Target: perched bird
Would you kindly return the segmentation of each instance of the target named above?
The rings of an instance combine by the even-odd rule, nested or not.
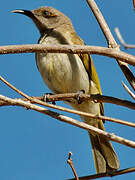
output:
[[[89,94],[101,94],[101,90],[98,76],[91,57],[87,54],[74,54],[52,53],[36,53],[36,63],[39,71],[44,81],[49,88],[55,93],[73,93],[78,92],[82,90]],[[62,13],[55,9],[51,7],[41,7],[32,11],[24,10],[15,10],[11,12],[23,14],[31,18],[37,27],[39,31],[41,36],[38,42],[40,44],[50,44],[55,45],[59,44],[78,45],[84,45],[83,40],[77,35],[71,22],[69,18]],[[119,167],[119,161],[115,152],[109,140],[106,138],[97,134],[89,132],[90,137],[91,141],[95,164],[96,172],[99,173],[117,170]],[[96,103],[92,101],[85,101],[79,104],[77,100],[74,99],[67,102],[73,107],[77,110],[85,112],[92,113],[96,115],[104,115],[104,108],[102,103]],[[102,120],[97,120],[82,116],[81,118],[87,123],[100,129],[105,130]]]

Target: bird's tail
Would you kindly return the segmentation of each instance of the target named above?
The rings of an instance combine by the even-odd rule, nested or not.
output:
[[[91,141],[93,153],[95,164],[97,174],[98,173],[108,172],[113,171],[119,169],[119,161],[115,152],[110,141],[106,138],[104,136],[100,136],[96,134],[91,134],[89,133]],[[101,120],[100,122],[99,120],[98,124],[98,128],[104,130],[104,126]]]

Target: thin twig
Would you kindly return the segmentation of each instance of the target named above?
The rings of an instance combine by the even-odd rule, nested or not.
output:
[[[106,22],[103,16],[94,0],[86,0],[97,20],[97,21],[99,24],[103,33],[104,34],[108,44],[108,47],[114,48],[118,50],[118,52],[119,50],[120,52],[119,47],[116,42]],[[134,91],[135,89],[135,78],[133,74],[128,66],[128,64],[122,61],[120,60],[122,59],[116,58],[117,62],[125,76],[128,81],[133,89]]]
[[[68,108],[63,107],[54,105],[55,104],[49,104],[43,101],[43,97],[31,97],[21,91],[15,87],[10,83],[0,76],[0,80],[2,81],[7,85],[18,93],[25,97],[27,99],[20,99],[24,101],[28,100],[32,103],[37,103],[37,104],[45,106],[51,108],[67,112],[77,114],[77,115],[89,117],[95,119],[104,120],[113,122],[121,124],[132,127],[135,127],[135,124],[130,122],[124,121],[119,119],[103,116],[99,115],[99,116],[84,112],[70,109]],[[107,96],[95,95],[79,94],[81,100],[86,101],[91,100],[97,103],[98,102],[105,102],[102,100],[106,100],[107,103],[108,99],[108,98],[105,97]],[[46,96],[46,100],[49,100],[49,97],[53,97],[52,102],[53,102],[59,99],[59,100],[65,100],[62,98],[67,97],[69,98],[67,99],[65,99],[66,100],[70,100],[69,99],[70,98],[75,98],[75,100],[78,95],[78,93],[71,93],[67,94],[63,94],[53,95]],[[135,104],[131,102],[126,101],[126,105],[127,104],[133,108],[131,109],[135,109]],[[121,105],[123,102],[123,100],[111,97],[109,97],[115,101],[113,102],[120,101],[121,101]],[[4,101],[0,101],[0,106],[5,105],[9,105],[6,101],[6,104]]]
[[[133,0],[133,5],[135,11],[135,0]]]
[[[93,0],[86,0],[94,15],[95,15],[95,19],[96,18],[99,25],[107,41],[109,49],[110,48],[119,48],[119,47],[116,42],[106,22],[102,14],[95,1]]]
[[[89,53],[92,54],[96,54],[106,56],[117,59],[121,59],[120,60],[129,64],[135,66],[135,56],[131,55],[121,51],[119,51],[116,49],[103,47],[95,46],[91,46],[73,45],[52,45],[46,44],[48,45],[34,44],[30,44],[28,45],[14,45],[4,46],[0,46],[0,54],[7,54],[24,53],[30,53],[39,52],[43,52],[48,53],[46,52],[53,53],[65,53],[78,54],[82,53],[81,54]]]
[[[102,102],[107,103],[109,103],[125,107],[131,109],[135,110],[135,103],[134,103],[130,101],[118,98],[112,97],[113,96],[108,96],[97,94],[86,94],[70,93],[67,93],[63,94],[58,94],[50,95],[46,95],[46,102],[64,101],[65,101],[69,100],[73,98],[76,99],[78,96],[79,94],[79,99],[80,97],[81,101],[94,101],[96,103]],[[42,100],[43,100],[43,96],[39,96],[41,97],[34,97],[39,99]]]
[[[97,120],[97,119],[101,120],[108,121],[124,125],[128,126],[133,127],[135,128],[135,123],[130,122],[114,118],[105,116],[97,116],[90,113],[86,113],[81,111],[74,110],[67,108],[63,108],[65,107],[58,106],[51,104],[46,103],[41,101],[37,101],[39,99],[43,98],[41,97],[38,98],[36,97],[33,98],[35,99],[32,99],[31,103],[35,103],[48,107],[59,110],[75,114],[82,116],[84,116],[95,119]],[[11,105],[7,102],[5,102],[0,100],[0,106],[6,106],[4,105],[8,106]],[[26,99],[21,99],[20,98],[17,100],[29,101]],[[36,98],[38,99],[36,101]]]
[[[79,180],[87,180],[100,178],[105,177],[111,177],[124,174],[128,173],[135,172],[135,167],[131,167],[133,168],[128,168],[116,171],[113,172],[113,171],[109,173],[101,173],[87,176],[79,177]],[[67,179],[70,180],[76,180],[73,178],[71,179]]]
[[[128,87],[123,81],[122,83],[123,87],[124,87],[130,96],[135,100],[135,95]]]
[[[72,152],[69,152],[69,156],[67,162],[70,166],[74,174],[76,180],[79,180],[77,173],[75,169],[71,158]]]
[[[135,123],[130,122],[114,118],[110,117],[104,116],[99,115],[99,116],[93,114],[80,111],[67,108],[59,106],[53,105],[54,104],[49,104],[40,100],[41,99],[43,98],[41,97],[37,97],[39,98],[33,97],[32,97],[33,99],[28,100],[32,103],[37,103],[37,104],[45,106],[51,108],[66,112],[76,114],[80,116],[83,116],[95,119],[95,120],[99,119],[100,120],[108,121],[124,125],[128,126],[133,127],[135,128]],[[12,105],[10,103],[6,102],[0,100],[0,106],[5,105],[7,106]],[[16,99],[18,100],[29,101],[26,99]]]
[[[117,36],[117,37],[122,45],[123,45],[125,49],[131,48],[129,49],[135,49],[135,45],[129,44],[126,43],[123,38],[120,32],[118,27],[115,28],[115,32]]]
[[[83,101],[94,101],[96,103],[102,102],[107,103],[109,103],[125,107],[130,109],[135,110],[135,103],[130,101],[118,98],[112,97],[113,96],[108,96],[97,94],[79,94],[80,99]],[[74,98],[75,100],[78,95],[78,93],[66,93],[64,94],[47,95],[46,96],[46,102],[64,101],[67,101],[73,98]],[[43,96],[31,96],[31,98],[35,98],[39,100],[44,101],[44,100]],[[0,106],[8,106],[8,103],[7,103],[0,101]],[[25,101],[26,101],[29,99],[23,98],[19,98],[17,99],[21,99]],[[31,102],[34,103],[35,103],[35,102]],[[31,100],[33,101],[33,99]]]
[[[109,133],[107,132],[90,125],[87,124],[83,122],[80,122],[74,119],[60,114],[49,110],[34,104],[32,104],[29,102],[27,102],[20,100],[9,98],[2,95],[0,95],[0,100],[8,102],[10,105],[14,106],[18,106],[25,107],[25,108],[34,110],[41,113],[45,114],[63,122],[71,124],[75,126],[89,131],[94,133],[98,133],[98,134],[107,138],[110,140],[117,142],[121,144],[123,144],[130,147],[135,148],[135,142],[131,141],[127,139],[125,139],[119,136],[114,135],[113,133]]]
[[[29,96],[26,96],[28,95],[24,93],[18,89],[10,83],[7,81],[1,76],[0,75],[0,80],[3,82],[12,89],[27,99],[29,99]]]

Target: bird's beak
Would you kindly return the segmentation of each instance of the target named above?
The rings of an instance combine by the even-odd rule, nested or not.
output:
[[[31,18],[34,16],[32,12],[28,10],[23,10],[19,9],[21,10],[14,10],[10,12],[15,13],[17,13],[25,15]]]
[[[38,28],[41,34],[41,23],[40,22],[34,13],[34,9],[33,11],[18,9],[20,10],[17,9],[17,10],[10,11],[13,13],[17,13],[22,14],[30,18]]]

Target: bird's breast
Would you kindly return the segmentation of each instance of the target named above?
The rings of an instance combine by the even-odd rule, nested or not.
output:
[[[37,53],[36,56],[36,62],[39,70],[44,81],[51,90],[56,93],[63,93],[76,92],[80,90],[85,90],[85,92],[89,92],[89,80],[88,75],[85,69],[81,60],[78,55],[71,54],[55,53]],[[40,42],[40,43],[45,44],[57,44],[59,43],[57,39],[53,37],[48,37],[43,40],[42,38]]]

